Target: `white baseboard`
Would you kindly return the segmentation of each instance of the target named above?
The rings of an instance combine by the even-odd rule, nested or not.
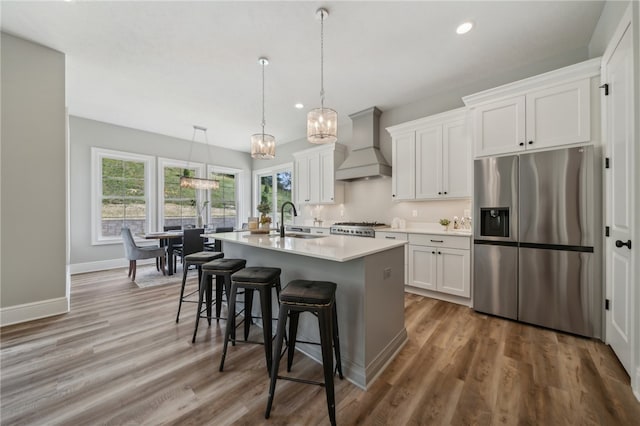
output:
[[[124,258],[114,259],[81,263],[71,264],[69,268],[71,275],[83,273],[100,271],[128,267],[130,262]],[[150,264],[156,261],[153,259],[138,260],[138,265]]]
[[[416,294],[422,296],[432,298],[449,302],[466,306],[472,308],[472,302],[471,298],[466,298],[428,290],[415,287],[409,285],[405,285],[404,291],[408,293]]]
[[[19,305],[0,308],[0,326],[3,327],[8,325],[30,321],[46,317],[62,314],[69,312],[69,299],[66,297],[51,299]]]

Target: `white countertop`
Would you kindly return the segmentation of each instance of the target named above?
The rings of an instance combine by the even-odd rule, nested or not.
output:
[[[446,232],[440,224],[436,227],[431,226],[419,227],[395,228],[388,227],[382,228],[376,228],[376,232],[389,232],[404,233],[425,234],[457,236],[471,237],[471,230],[467,230],[461,229],[455,230],[450,226],[449,230]]]
[[[344,262],[405,245],[405,241],[390,240],[371,238],[334,235],[323,236],[319,238],[306,239],[291,237],[280,238],[278,234],[251,234],[247,232],[233,232],[225,233],[206,234],[207,237],[238,244],[318,258],[339,262]]]

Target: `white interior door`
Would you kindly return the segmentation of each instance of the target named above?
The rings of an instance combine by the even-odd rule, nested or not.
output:
[[[608,48],[603,59],[603,83],[608,84],[609,95],[602,98],[606,113],[605,123],[606,129],[607,155],[610,160],[610,166],[606,174],[607,205],[606,210],[606,223],[610,228],[610,236],[606,240],[606,294],[609,301],[609,309],[606,313],[606,339],[627,371],[631,376],[632,370],[632,349],[634,308],[633,279],[633,261],[631,241],[633,231],[634,211],[634,165],[633,128],[634,124],[633,101],[633,61],[631,28],[629,24],[621,37],[612,40],[613,45]]]

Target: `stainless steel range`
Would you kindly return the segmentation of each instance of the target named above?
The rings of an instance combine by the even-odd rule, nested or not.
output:
[[[388,226],[384,224],[376,222],[338,222],[330,227],[330,233],[336,235],[345,235],[374,238],[375,236],[375,229]]]

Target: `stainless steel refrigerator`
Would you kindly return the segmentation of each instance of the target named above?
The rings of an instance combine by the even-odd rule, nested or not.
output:
[[[601,336],[602,282],[599,276],[600,269],[594,247],[599,226],[595,222],[600,216],[596,209],[602,208],[596,202],[598,185],[594,180],[594,154],[592,146],[573,148],[476,160],[474,164],[474,211],[476,220],[474,226],[474,310],[585,336],[596,337]]]

